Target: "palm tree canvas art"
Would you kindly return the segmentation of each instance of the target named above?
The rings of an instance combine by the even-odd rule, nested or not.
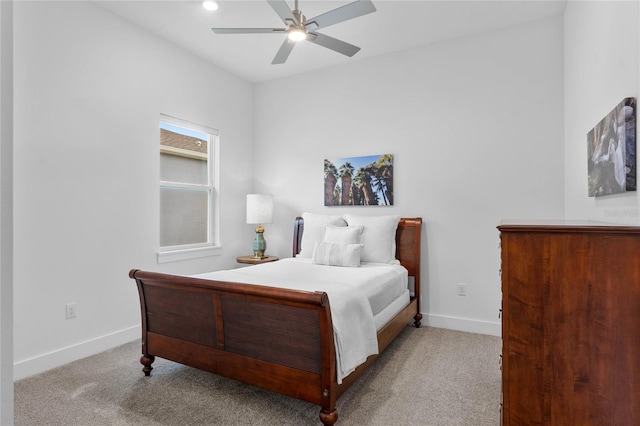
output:
[[[330,206],[367,205],[388,206],[393,205],[393,154],[376,155],[324,160],[324,206]]]

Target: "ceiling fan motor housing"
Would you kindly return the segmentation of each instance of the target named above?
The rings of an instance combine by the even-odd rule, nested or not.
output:
[[[295,20],[287,19],[288,27],[286,31],[288,35],[289,40],[296,42],[297,41],[301,41],[307,38],[308,31],[305,26],[304,23],[306,19],[300,10],[297,9],[292,11]]]

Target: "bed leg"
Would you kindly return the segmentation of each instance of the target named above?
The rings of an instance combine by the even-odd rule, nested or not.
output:
[[[421,324],[421,320],[423,316],[422,315],[421,313],[417,313],[414,317],[414,323],[416,328],[420,328]]]
[[[320,412],[319,416],[322,423],[329,426],[335,424],[338,418],[338,415],[336,410],[335,409],[330,412],[326,411],[323,408]]]
[[[153,355],[143,355],[140,359],[140,363],[144,366],[142,370],[144,372],[145,376],[150,376],[151,370],[154,368],[150,365],[154,362],[155,358]]]

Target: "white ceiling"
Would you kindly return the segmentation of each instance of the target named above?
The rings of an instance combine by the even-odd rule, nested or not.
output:
[[[211,13],[203,8],[200,0],[146,0],[142,1],[95,1],[102,7],[198,56],[251,82],[259,82],[288,76],[317,69],[343,64],[414,47],[512,26],[563,13],[567,0],[505,0],[493,1],[473,0],[469,1],[451,0],[373,0],[376,12],[334,25],[318,31],[362,48],[352,59],[309,42],[298,43],[284,65],[270,65],[285,37],[281,34],[252,34],[222,35],[211,32],[211,27],[237,27],[284,28],[284,23],[265,0],[219,0],[219,10]],[[299,0],[299,8],[308,19],[351,2],[338,0]],[[289,5],[293,10],[294,0],[288,0]]]

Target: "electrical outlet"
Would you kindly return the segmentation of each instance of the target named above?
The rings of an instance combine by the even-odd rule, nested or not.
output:
[[[467,287],[465,283],[458,283],[457,286],[457,295],[460,296],[466,296],[467,292]]]
[[[68,303],[65,305],[66,311],[66,319],[71,319],[76,317],[77,311],[76,313],[77,308],[77,304],[78,303],[74,302],[72,303]]]

